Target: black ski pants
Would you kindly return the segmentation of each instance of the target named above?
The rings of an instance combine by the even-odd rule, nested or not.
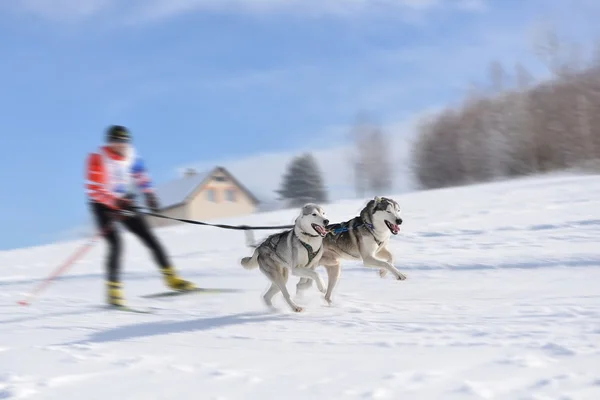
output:
[[[91,202],[92,209],[98,229],[104,232],[104,237],[107,241],[109,246],[108,253],[106,260],[106,279],[112,282],[120,282],[121,258],[122,241],[116,225],[117,219],[113,211],[105,205],[97,202]],[[167,255],[156,237],[142,216],[138,214],[134,214],[133,216],[120,218],[119,222],[140,239],[151,252],[154,259],[160,268],[165,268],[170,265]]]

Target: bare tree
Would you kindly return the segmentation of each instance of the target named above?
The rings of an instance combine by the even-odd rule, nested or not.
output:
[[[561,57],[561,53],[563,50],[561,46],[561,42],[554,27],[549,24],[543,24],[539,26],[534,38],[534,46],[535,52],[538,57],[553,74],[560,76],[562,64]]]
[[[515,77],[517,90],[521,91],[525,91],[532,85],[533,81],[533,77],[529,72],[520,62],[515,65]]]
[[[491,83],[491,88],[493,93],[502,93],[506,89],[508,77],[506,72],[502,64],[498,61],[492,61],[489,66],[489,72]]]
[[[538,43],[538,53],[555,75],[551,80],[535,85],[531,76],[520,63],[515,66],[516,89],[508,89],[502,65],[493,61],[488,68],[492,89],[486,96],[480,91],[470,90],[462,106],[456,109],[448,108],[432,118],[421,122],[418,128],[418,136],[413,145],[411,164],[413,175],[422,188],[432,188],[493,179],[504,176],[513,176],[581,166],[600,168],[600,62],[592,63],[585,68],[577,46],[566,45],[555,32],[549,29]]]
[[[592,68],[600,66],[600,39],[597,39],[594,44],[593,52],[591,58],[591,63],[590,67]]]
[[[392,187],[392,175],[391,144],[388,136],[379,127],[375,127],[369,131],[368,140],[368,158],[367,169],[369,180],[369,188],[372,194],[381,195],[382,193],[391,191]]]
[[[367,182],[368,176],[366,173],[366,167],[364,149],[363,147],[366,141],[368,129],[366,122],[367,117],[364,113],[360,113],[354,126],[350,131],[349,138],[352,146],[349,152],[349,159],[350,169],[353,173],[355,192],[357,197],[364,197],[367,191]]]
[[[356,126],[351,130],[351,137],[354,145],[351,154],[350,164],[354,174],[355,192],[358,197],[363,197],[369,192],[375,194],[379,194],[392,188],[392,181],[391,152],[389,137],[382,131],[380,127],[368,122],[366,115],[363,114],[359,116]]]

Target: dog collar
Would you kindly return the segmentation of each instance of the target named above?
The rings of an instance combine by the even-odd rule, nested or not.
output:
[[[374,239],[378,246],[381,246],[382,242],[376,237],[375,232],[375,228],[373,224],[367,223],[363,221],[364,225],[368,228],[368,230],[372,235]]]
[[[312,237],[317,237],[320,235],[315,235],[307,233],[308,232],[301,231],[301,233],[307,236]]]

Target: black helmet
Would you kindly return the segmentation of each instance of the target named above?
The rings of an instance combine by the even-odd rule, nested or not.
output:
[[[111,125],[107,130],[107,142],[115,142],[128,143],[131,139],[130,134],[127,128],[123,126],[117,125]]]

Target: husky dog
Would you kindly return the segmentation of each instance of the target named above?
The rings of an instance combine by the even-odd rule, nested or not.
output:
[[[251,257],[244,257],[241,261],[242,266],[247,269],[259,268],[271,282],[271,286],[263,297],[267,306],[272,307],[272,297],[280,291],[292,310],[300,313],[303,309],[291,300],[290,295],[286,287],[289,271],[293,275],[308,279],[311,283],[313,279],[322,293],[326,292],[324,282],[315,269],[323,254],[323,239],[328,232],[326,227],[329,223],[322,208],[315,204],[310,203],[303,206],[299,215],[296,219],[293,228],[279,233],[268,236],[265,240],[256,247]]]
[[[323,242],[324,252],[318,264],[311,267],[315,268],[319,265],[325,266],[328,277],[328,285],[325,300],[330,304],[333,290],[339,279],[341,271],[340,259],[361,260],[365,266],[379,269],[379,273],[382,278],[386,276],[389,270],[398,280],[405,280],[406,276],[399,272],[393,265],[394,257],[387,247],[391,235],[398,235],[402,221],[399,215],[400,211],[398,203],[391,199],[383,197],[376,197],[367,203],[358,216],[348,221],[328,226],[328,233]],[[307,289],[312,285],[312,280],[302,277],[297,284],[297,293]]]

